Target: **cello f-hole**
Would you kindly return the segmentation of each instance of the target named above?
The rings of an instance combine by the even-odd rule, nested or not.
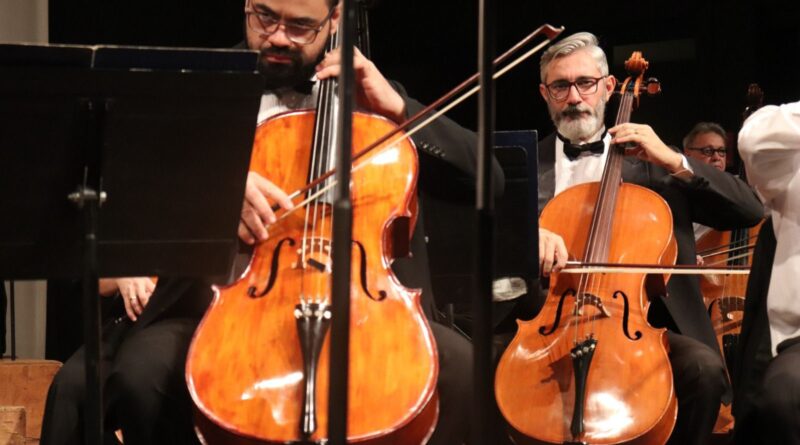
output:
[[[642,338],[642,334],[640,330],[636,330],[633,337],[630,335],[629,328],[629,301],[627,296],[624,292],[620,291],[615,291],[612,297],[616,299],[616,298],[621,297],[623,301],[624,305],[622,324],[623,331],[626,337],[633,341],[636,341]]]
[[[366,251],[364,247],[360,242],[353,240],[353,243],[357,246],[360,253],[360,282],[362,289],[366,294],[369,298],[375,301],[381,301],[385,299],[387,295],[386,291],[382,290],[378,290],[377,294],[379,294],[377,298],[369,291],[367,283],[367,260]]]
[[[539,328],[539,333],[544,336],[551,335],[558,327],[560,323],[563,306],[564,301],[567,297],[576,295],[576,291],[570,288],[563,292],[559,301],[552,327],[548,331],[545,325]]]
[[[295,241],[290,238],[284,238],[279,242],[274,250],[270,270],[269,278],[264,290],[260,293],[256,293],[257,289],[255,285],[248,288],[248,295],[253,298],[258,298],[266,296],[273,287],[276,282],[280,251],[284,243],[288,242],[289,246],[291,247],[295,245]]]

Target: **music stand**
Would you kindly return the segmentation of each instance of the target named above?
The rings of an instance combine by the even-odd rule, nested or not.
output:
[[[237,248],[237,228],[263,83],[256,71],[257,53],[250,51],[98,46],[41,45],[0,45],[0,164],[5,172],[0,176],[0,207],[6,211],[0,222],[0,276],[11,279],[83,277],[84,293],[87,393],[85,419],[87,444],[102,443],[102,395],[100,377],[98,276],[218,276],[228,273]]]
[[[493,153],[505,174],[504,194],[496,201],[497,251],[502,253],[496,256],[495,277],[520,277],[525,281],[529,291],[538,287],[538,216],[537,130],[533,130],[495,131]],[[474,285],[471,272],[472,265],[475,260],[473,250],[463,246],[470,246],[474,231],[469,225],[454,224],[455,221],[468,221],[473,210],[472,204],[426,196],[425,219],[425,228],[430,237],[428,244],[428,254],[431,271],[431,280],[438,307],[445,307],[447,321],[452,325],[457,308],[462,311],[469,303],[470,291]],[[499,303],[493,312],[495,326],[502,322],[514,307],[514,303]],[[437,187],[443,188],[444,184],[435,183]]]
[[[505,177],[504,195],[497,203],[498,249],[504,253],[496,257],[496,276],[518,276],[524,279],[529,289],[534,282],[538,281],[538,179],[537,142],[538,132],[534,130],[521,130],[517,131],[495,131],[494,154],[503,169]]]

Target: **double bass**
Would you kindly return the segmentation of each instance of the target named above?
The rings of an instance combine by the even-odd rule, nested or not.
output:
[[[249,267],[237,282],[215,290],[215,297],[196,332],[187,357],[186,375],[189,391],[196,407],[196,425],[206,443],[279,444],[322,444],[327,440],[329,368],[338,364],[329,354],[331,243],[332,211],[327,190],[336,139],[335,108],[335,79],[321,81],[316,109],[286,112],[268,120],[257,127],[250,167],[284,190],[307,190],[296,210],[279,214],[278,221],[269,227],[269,238],[256,245]],[[438,369],[436,346],[419,302],[420,292],[403,287],[390,271],[391,260],[406,249],[414,222],[417,170],[416,149],[407,137],[380,146],[359,157],[353,164],[351,182],[353,222],[347,441],[368,444],[423,444],[433,431],[439,410],[435,391]],[[357,112],[353,117],[353,152],[358,152],[392,130],[395,124],[384,118]],[[339,33],[334,33],[329,50],[337,45]]]
[[[502,356],[496,372],[495,391],[499,408],[511,427],[511,436],[520,444],[662,444],[667,441],[676,421],[677,406],[664,329],[651,328],[646,318],[645,274],[579,274],[553,273],[550,278],[550,288],[543,308],[533,320],[520,322],[517,334]],[[677,248],[673,235],[671,209],[660,196],[646,188],[622,182],[624,147],[611,145],[601,181],[574,186],[555,196],[543,209],[539,226],[561,235],[570,253],[585,263],[674,264]],[[640,89],[657,90],[657,83],[643,80],[647,62],[636,52],[626,63],[626,69],[633,74],[622,85],[617,124],[628,122]],[[666,278],[659,276],[662,287]]]

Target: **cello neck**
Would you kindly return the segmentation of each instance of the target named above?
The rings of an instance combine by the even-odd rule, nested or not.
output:
[[[592,221],[587,242],[585,260],[603,262],[608,260],[609,244],[611,239],[610,232],[613,226],[613,219],[620,185],[622,181],[622,169],[625,147],[621,145],[610,145],[601,181]],[[616,125],[630,122],[631,114],[638,101],[640,89],[645,88],[649,92],[656,93],[655,87],[650,87],[657,81],[653,80],[644,81],[644,73],[648,66],[648,62],[642,57],[641,52],[635,51],[625,64],[625,68],[631,75],[622,84],[620,90],[621,98],[616,119]]]
[[[316,116],[314,124],[314,132],[312,140],[311,163],[309,171],[308,183],[312,183],[326,172],[335,169],[335,150],[338,144],[338,127],[335,123],[339,104],[337,95],[338,83],[336,76],[320,81],[316,106]],[[326,47],[326,53],[339,46],[340,32],[331,34]],[[316,188],[321,189],[326,186],[328,182],[334,180],[330,178],[320,183]]]
[[[371,59],[369,24],[369,5],[367,0],[356,0],[356,25],[357,33],[356,44],[361,52],[367,59]]]
[[[607,262],[610,237],[609,233],[613,224],[613,219],[619,187],[622,182],[622,168],[624,156],[624,146],[611,144],[609,149],[600,183],[600,188],[595,206],[595,210],[586,247],[586,261]],[[623,91],[615,124],[629,122],[634,103],[635,95],[633,91]],[[627,80],[623,88],[630,84]]]

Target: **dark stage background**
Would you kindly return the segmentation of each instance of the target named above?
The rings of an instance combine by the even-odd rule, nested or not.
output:
[[[725,1],[695,0],[620,2],[545,2],[529,0],[498,0],[498,54],[543,23],[566,27],[565,35],[588,30],[598,35],[609,57],[611,73],[619,78],[625,75],[621,65],[634,49],[641,49],[651,64],[649,74],[663,81],[663,96],[645,102],[632,120],[651,124],[666,142],[676,144],[697,120],[715,120],[733,132],[738,128],[748,83],[758,82],[765,92],[765,103],[779,103],[800,100],[800,80],[797,69],[800,52],[800,2],[774,1]],[[476,71],[477,2],[460,0],[378,0],[370,15],[373,59],[386,76],[401,81],[412,95],[428,103]],[[243,1],[190,2],[183,1],[50,0],[50,39],[52,43],[113,44],[219,47],[230,47],[242,39]],[[529,61],[497,82],[497,129],[535,129],[546,133],[552,129],[538,90],[538,55]],[[451,112],[451,116],[466,126],[475,128],[476,114],[474,99]]]

